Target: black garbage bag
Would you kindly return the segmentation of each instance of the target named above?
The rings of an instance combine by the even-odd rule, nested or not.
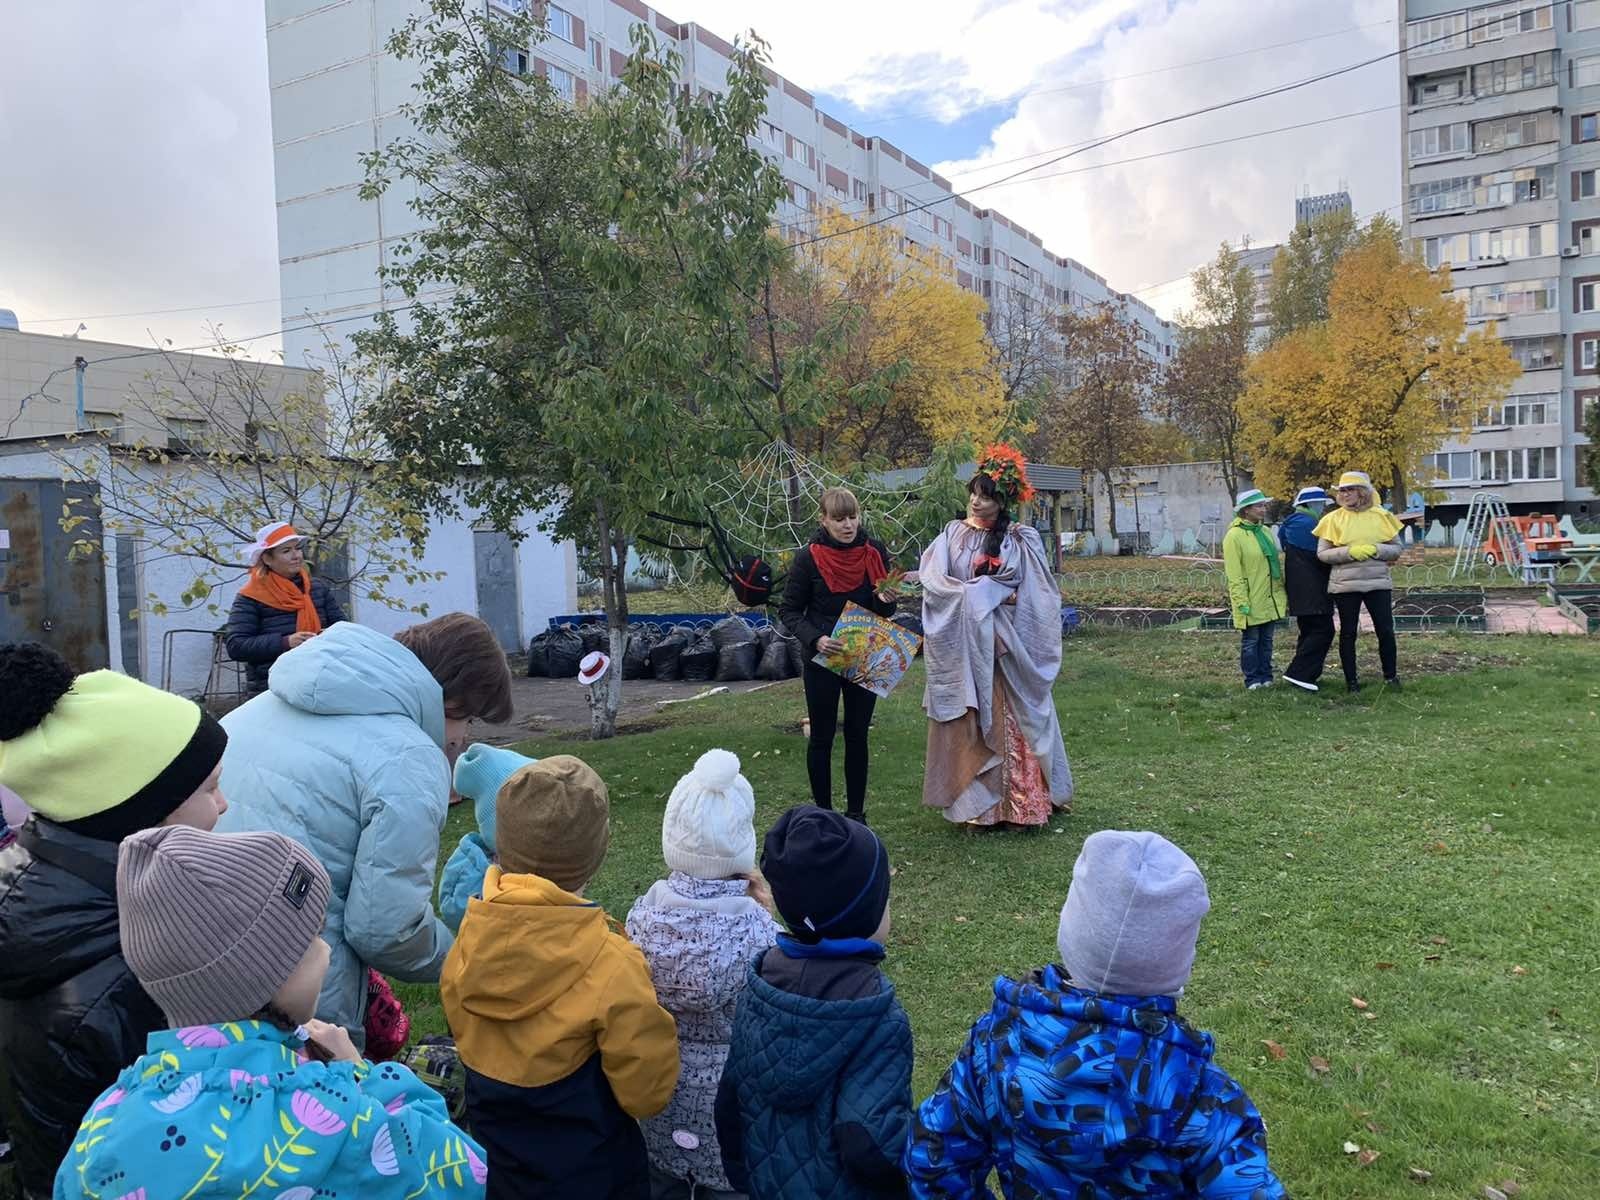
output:
[[[649,656],[651,670],[654,678],[661,681],[672,682],[681,680],[681,655],[689,643],[689,636],[682,632],[674,631],[667,635],[651,649]]]
[[[548,654],[550,630],[531,638],[528,652],[527,677],[549,677]]]
[[[577,677],[584,652],[583,642],[578,632],[570,628],[563,627],[550,630],[547,646],[548,677],[560,679],[572,679]]]
[[[609,627],[603,622],[591,622],[583,624],[579,629],[583,654],[594,652],[609,653]]]
[[[752,640],[753,634],[750,626],[742,619],[736,616],[730,616],[714,624],[710,632],[710,636],[714,644],[719,650],[733,645]]]
[[[755,679],[761,653],[758,643],[753,637],[745,641],[724,646],[718,650],[718,660],[715,678],[717,682],[735,682]]]
[[[756,675],[762,680],[779,681],[794,678],[796,674],[789,644],[793,639],[775,633],[761,653]]]
[[[685,647],[680,656],[681,678],[687,682],[703,683],[712,681],[718,666],[718,649],[708,634],[699,634]]]
[[[622,665],[624,681],[649,678],[651,648],[647,637],[641,628],[633,627],[629,632]]]

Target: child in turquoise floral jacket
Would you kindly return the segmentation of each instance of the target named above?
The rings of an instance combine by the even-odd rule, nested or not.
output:
[[[488,1173],[482,1148],[449,1122],[443,1100],[402,1066],[364,1062],[343,1029],[311,1019],[330,956],[319,936],[329,895],[329,878],[314,856],[295,842],[273,833],[220,834],[163,826],[130,836],[121,845],[117,877],[122,944],[129,966],[174,1027],[151,1035],[144,1054],[91,1107],[55,1180],[55,1200],[201,1200],[257,1194],[279,1200],[378,1200],[389,1197],[483,1197]]]

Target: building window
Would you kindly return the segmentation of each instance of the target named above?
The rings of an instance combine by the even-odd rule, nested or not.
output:
[[[1504,450],[1478,450],[1478,477],[1480,481],[1506,483],[1553,480],[1559,480],[1559,447],[1535,447]]]
[[[1486,153],[1555,141],[1558,137],[1554,113],[1546,112],[1505,118],[1477,123],[1473,128],[1472,145],[1475,152]]]
[[[1559,335],[1542,337],[1504,339],[1504,344],[1524,371],[1560,368],[1562,355],[1562,340]]]
[[[1560,393],[1540,393],[1509,397],[1502,403],[1485,406],[1477,415],[1475,422],[1476,428],[1492,428],[1533,425],[1558,424],[1560,419]]]
[[[1574,30],[1586,30],[1600,28],[1600,0],[1576,0],[1571,7]]]
[[[1439,453],[1429,456],[1425,465],[1432,467],[1438,474],[1438,482],[1471,482],[1473,478],[1473,454],[1470,450]]]
[[[1420,107],[1458,101],[1464,94],[1467,86],[1467,75],[1465,71],[1418,79],[1412,82],[1410,92],[1410,104]]]
[[[105,434],[110,441],[121,441],[124,435],[123,414],[114,412],[86,410],[84,414],[84,429]]]
[[[1578,342],[1580,369],[1587,371],[1593,371],[1600,367],[1600,338],[1587,337],[1580,338]]]
[[[761,124],[761,133],[762,141],[770,148],[781,153],[785,150],[785,140],[786,136],[783,130],[771,122],[763,120]]]
[[[1582,199],[1595,198],[1597,194],[1597,170],[1591,170],[1574,173],[1576,198]]]
[[[576,101],[576,79],[572,73],[553,64],[548,67],[548,81],[555,92],[569,103]]]
[[[1413,130],[1409,133],[1409,155],[1412,161],[1440,156],[1466,154],[1470,148],[1469,129],[1466,121]]]
[[[809,168],[814,168],[815,164],[814,151],[810,145],[791,135],[788,140],[787,155],[790,159]]]
[[[589,37],[589,44],[590,56],[593,69],[598,73],[604,69],[604,49],[598,38]]]
[[[848,194],[846,188],[829,180],[826,184],[826,190],[829,197],[832,200],[844,201],[848,199]]]
[[[1591,282],[1577,284],[1576,312],[1583,313],[1594,313],[1600,305],[1600,284]]]
[[[815,206],[816,197],[814,191],[802,185],[788,181],[787,186],[790,201],[799,208],[809,211]]]
[[[1472,16],[1470,38],[1472,45],[1480,43],[1552,28],[1551,4],[1514,3],[1485,10]]]
[[[507,48],[500,51],[499,59],[501,68],[514,75],[522,76],[528,73],[530,62],[529,56],[525,51],[513,48]]]
[[[1570,60],[1570,86],[1577,87],[1593,86],[1600,83],[1600,55]]]
[[[1410,22],[1407,27],[1407,38],[1408,52],[1412,57],[1420,57],[1468,47],[1466,13],[1459,12],[1445,16]]]
[[[866,181],[859,179],[852,180],[852,193],[853,197],[857,202],[866,203],[870,203],[868,188]]]
[[[1575,120],[1575,142],[1582,143],[1600,140],[1600,114],[1592,113],[1586,113],[1578,116]]]
[[[1534,168],[1521,168],[1477,176],[1452,177],[1409,186],[1408,197],[1412,216],[1417,217],[1463,209],[1499,207],[1547,198],[1552,195],[1556,168],[1551,164]]]
[[[1519,316],[1555,310],[1556,306],[1557,280],[1550,279],[1507,282],[1483,285],[1457,290],[1456,296],[1466,300],[1469,318],[1483,318]]]
[[[168,449],[175,451],[195,452],[203,450],[207,437],[207,422],[198,419],[166,418],[166,424]]]
[[[554,36],[576,46],[574,20],[572,14],[561,8],[552,4],[547,7],[547,24],[549,32]]]
[[[1538,53],[1516,56],[1487,63],[1477,64],[1472,67],[1472,92],[1478,96],[1506,94],[1542,87],[1551,86],[1555,83],[1556,57],[1552,50]]]
[[[1575,392],[1574,397],[1574,431],[1580,433],[1586,433],[1591,409],[1600,403],[1600,393],[1592,392]]]
[[[1552,222],[1533,225],[1455,234],[1416,240],[1416,247],[1431,270],[1446,265],[1461,265],[1485,261],[1512,260],[1546,256],[1556,253],[1556,224]]]

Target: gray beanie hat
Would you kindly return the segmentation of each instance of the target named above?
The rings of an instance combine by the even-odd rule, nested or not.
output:
[[[330,892],[329,877],[311,852],[285,836],[268,832],[221,834],[175,825],[144,830],[121,842],[116,876],[122,951],[135,976],[176,1028],[249,1018],[266,1005],[294,971],[322,929]]]
[[[1205,881],[1193,860],[1173,843],[1153,832],[1099,831],[1087,838],[1075,863],[1067,898],[1061,913],[1057,943],[1063,963],[1073,983],[1100,993],[1145,996],[1179,994],[1191,974],[1200,922],[1210,907]]]

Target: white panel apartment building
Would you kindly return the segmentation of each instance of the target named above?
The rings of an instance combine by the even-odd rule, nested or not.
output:
[[[359,199],[360,153],[384,146],[405,129],[397,108],[411,98],[412,68],[384,53],[389,32],[419,8],[419,0],[266,0],[284,325],[332,321],[346,335],[383,302],[402,303],[403,297],[384,289],[377,276],[394,237],[415,226],[403,188],[392,189],[375,203]],[[977,208],[953,192],[951,183],[883,139],[863,134],[818,109],[811,93],[772,73],[763,139],[789,183],[790,199],[778,216],[785,223],[803,223],[824,202],[868,218],[894,212],[906,238],[949,256],[961,285],[996,302],[1014,288],[1052,305],[1080,307],[1122,299],[1151,356],[1163,365],[1174,354],[1175,329],[1138,298],[1117,293],[1104,278],[1075,260],[1047,250],[1039,237],[994,210]],[[566,0],[548,7],[551,38],[528,53],[508,53],[508,68],[539,72],[575,101],[615,83],[628,51],[630,29],[642,21],[682,55],[685,81],[696,87],[722,89],[733,47],[720,36],[693,23],[682,24],[635,0]],[[314,329],[284,335],[290,363],[320,344]],[[940,201],[924,211],[908,211],[933,199]]]
[[[1480,414],[1471,438],[1434,456],[1452,504],[1466,504],[1475,488],[1494,487],[1517,510],[1567,511],[1583,517],[1600,510],[1579,456],[1586,409],[1600,401],[1600,0],[1463,5],[1460,0],[1398,0],[1408,51],[1400,57],[1403,90],[1401,151],[1405,186],[1404,229],[1431,266],[1447,263],[1473,326],[1493,321],[1525,370],[1506,402]]]

